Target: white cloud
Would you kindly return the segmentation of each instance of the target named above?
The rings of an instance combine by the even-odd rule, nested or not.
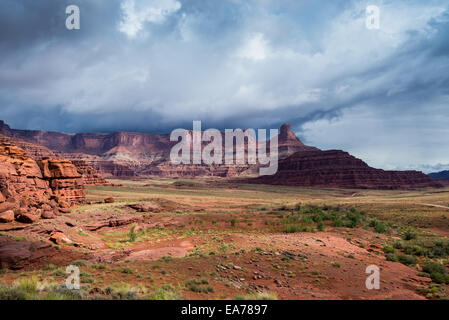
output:
[[[124,0],[121,5],[123,16],[123,18],[119,25],[119,30],[124,33],[129,37],[132,38],[136,37],[142,30],[145,22],[158,23],[163,23],[167,17],[179,10],[181,7],[181,3],[175,0]]]
[[[262,33],[256,33],[247,38],[242,47],[238,49],[237,54],[236,52],[236,57],[256,61],[261,61],[266,59],[270,54],[270,49],[267,41]]]

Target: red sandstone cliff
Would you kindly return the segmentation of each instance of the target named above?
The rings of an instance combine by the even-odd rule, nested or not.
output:
[[[170,163],[170,150],[178,142],[171,142],[168,134],[153,134],[122,132],[108,133],[90,133],[70,134],[54,132],[23,130],[15,130],[0,121],[0,132],[10,137],[21,139],[30,143],[42,145],[50,149],[60,157],[72,160],[82,160],[105,177],[112,177],[129,178],[144,175],[153,175],[173,177],[187,177],[210,176],[232,177],[252,169],[255,165],[219,165],[215,166],[199,165],[190,165],[178,166]],[[292,131],[290,125],[282,125],[278,139],[279,149],[279,157],[283,158],[297,151],[305,151],[318,150],[317,148],[304,145]],[[245,159],[247,155],[247,146],[245,146]]]
[[[362,161],[346,152],[338,150],[298,152],[279,162],[278,172],[272,176],[264,176],[257,178],[247,180],[251,183],[312,187],[325,187],[356,189],[408,189],[434,187],[443,187],[440,183],[434,181],[422,172],[414,171],[386,171],[372,168]]]
[[[40,167],[35,160],[30,157],[24,150],[6,141],[0,137],[0,222],[11,222],[15,220],[26,223],[31,223],[36,221],[41,218],[49,219],[67,211],[71,203],[80,202],[84,201],[84,187],[72,181],[79,175],[74,167],[71,163],[58,160],[51,162],[47,160],[46,164],[42,163]]]

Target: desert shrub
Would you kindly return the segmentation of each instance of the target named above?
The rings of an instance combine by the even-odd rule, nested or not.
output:
[[[385,223],[381,222],[380,222],[378,223],[377,223],[375,227],[374,226],[376,232],[381,233],[385,233],[386,229],[386,227]]]
[[[274,293],[263,291],[265,292],[256,293],[248,295],[239,295],[235,297],[235,300],[277,300],[277,296],[276,293]]]
[[[106,287],[105,292],[106,294],[111,296],[113,298],[111,299],[128,300],[138,300],[139,296],[137,295],[136,288],[133,287],[125,284],[121,284],[119,285],[115,285],[111,287]]]
[[[132,242],[136,241],[138,235],[136,231],[137,224],[133,224],[130,228],[128,235],[129,241]]]
[[[404,247],[402,242],[398,241],[396,241],[393,243],[393,247],[396,249],[403,249],[403,247]]]
[[[392,246],[386,245],[383,246],[383,251],[386,253],[395,253],[395,249]]]
[[[387,261],[391,261],[396,262],[398,261],[398,258],[396,254],[392,253],[388,253],[384,256],[386,257]]]
[[[213,287],[209,286],[203,286],[209,283],[208,279],[203,278],[201,279],[191,279],[186,281],[185,284],[186,288],[193,292],[200,293],[213,293],[214,291]]]
[[[103,270],[107,268],[106,267],[104,264],[92,264],[92,268],[97,269]]]
[[[231,226],[234,227],[236,223],[236,219],[234,217],[231,221]]]
[[[449,255],[449,245],[447,242],[446,244],[442,241],[436,241],[432,247],[430,249],[428,253],[429,257],[433,258],[437,258],[444,257],[448,255]]]
[[[63,270],[59,269],[55,271],[52,274],[52,276],[61,277],[65,277],[66,275],[66,274]]]
[[[58,285],[60,286],[55,286],[51,288],[49,292],[45,295],[44,295],[42,299],[45,300],[79,300],[83,299],[84,296],[87,296],[87,293],[85,292],[85,288],[81,288],[80,290],[72,290],[68,289],[65,285]]]
[[[121,272],[125,274],[133,274],[133,272],[130,268],[126,267],[127,268],[123,268]]]
[[[318,221],[317,224],[317,229],[320,231],[324,231],[324,223],[322,221]]]
[[[311,224],[315,222],[314,221],[312,217],[308,216],[304,216],[302,219],[303,223],[307,224]]]
[[[4,285],[0,285],[0,300],[26,300],[27,298],[26,293],[16,287],[9,287]]]
[[[81,266],[85,266],[86,265],[84,261],[80,260],[76,260],[71,263],[71,264],[79,267]]]
[[[5,285],[0,286],[0,300],[33,300],[38,299],[40,292],[38,288],[38,279],[34,277],[30,278],[23,278],[18,280],[14,282],[12,286],[3,286]]]
[[[44,265],[43,270],[47,271],[51,270],[55,270],[58,269],[58,266],[51,264],[49,264],[45,266]]]
[[[181,299],[181,295],[170,285],[163,285],[163,286],[159,288],[148,296],[147,297],[148,300],[177,300]]]
[[[416,257],[409,255],[403,254],[401,254],[397,256],[399,262],[400,262],[405,265],[416,265],[418,261],[417,261]]]
[[[285,225],[283,231],[285,233],[292,233],[301,232],[301,227],[299,225],[287,224],[289,225]]]
[[[423,267],[423,271],[427,273],[432,280],[433,281],[440,284],[449,284],[449,276],[447,271],[445,267],[437,262],[430,261],[425,263]]]
[[[408,245],[403,247],[404,251],[407,254],[412,254],[418,256],[426,256],[427,254],[427,250],[417,245],[414,245],[410,246]]]
[[[408,229],[404,232],[403,237],[403,239],[408,241],[411,240],[416,239],[417,237],[417,236],[416,232],[412,229]]]
[[[339,218],[335,218],[334,221],[334,226],[337,227],[343,227],[344,225],[343,221]]]

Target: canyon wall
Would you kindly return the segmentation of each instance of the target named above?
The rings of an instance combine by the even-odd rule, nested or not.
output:
[[[362,161],[346,152],[338,150],[298,152],[279,162],[278,172],[272,176],[264,176],[247,180],[250,183],[255,183],[279,185],[311,187],[361,189],[409,189],[435,187],[442,187],[441,183],[434,181],[421,172],[415,171],[387,171],[372,168]]]

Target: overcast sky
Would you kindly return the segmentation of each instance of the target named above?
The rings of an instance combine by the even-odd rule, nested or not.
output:
[[[276,128],[287,121],[305,143],[324,149],[343,149],[379,168],[390,169],[418,168],[426,172],[449,167],[449,0],[343,1],[339,0],[89,0],[0,0],[0,117],[14,128],[51,130],[68,132],[109,131],[169,132],[175,128],[191,128],[193,120],[203,120],[203,127],[226,128]],[[69,31],[65,26],[65,7],[71,4],[78,5],[81,11],[81,29]],[[367,4],[380,7],[380,30],[368,30],[365,23]]]

